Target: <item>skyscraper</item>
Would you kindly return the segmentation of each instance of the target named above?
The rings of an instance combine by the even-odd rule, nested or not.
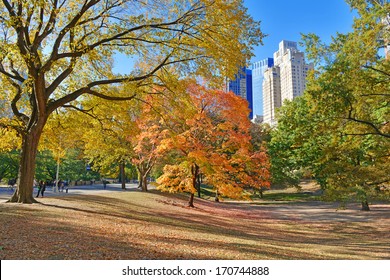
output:
[[[228,86],[228,91],[231,91],[237,95],[240,96],[248,101],[249,105],[250,113],[249,118],[252,119],[253,117],[253,104],[252,83],[252,72],[249,68],[243,67],[240,72],[241,73],[236,74],[235,80],[233,80],[229,81]]]
[[[262,86],[264,77],[264,73],[266,69],[273,66],[274,62],[273,58],[269,58],[256,62],[252,64],[252,82],[253,104],[253,115],[254,117],[258,116],[259,117],[263,115],[263,93]]]
[[[263,102],[264,106],[263,117],[263,122],[268,124],[273,125],[275,121],[275,109],[281,106],[280,84],[281,86],[280,79],[280,67],[273,66],[265,70],[264,74],[263,85]]]
[[[304,53],[299,51],[296,42],[283,40],[279,44],[279,49],[274,54],[274,66],[267,69],[264,74],[264,78],[262,87],[263,91],[264,122],[274,125],[275,123],[275,110],[282,105],[284,100],[293,100],[294,98],[303,94],[305,87],[307,74],[310,69],[313,69],[313,65],[305,63]]]

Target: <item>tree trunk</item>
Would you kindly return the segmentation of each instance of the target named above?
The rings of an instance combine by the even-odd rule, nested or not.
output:
[[[138,175],[138,188],[142,190],[142,178],[140,169],[137,167]]]
[[[216,191],[215,198],[215,202],[220,202],[219,197],[218,188]]]
[[[151,171],[142,164],[139,164],[137,167],[139,182],[139,188],[143,191],[147,192],[148,191],[147,184],[148,186],[147,178],[150,172]]]
[[[22,143],[18,176],[17,183],[17,187],[13,195],[8,202],[23,203],[34,203],[38,202],[34,199],[33,192],[33,186],[35,173],[36,163],[36,158],[38,147],[39,140],[44,126],[45,122],[36,122],[30,130],[30,131],[22,135]]]
[[[259,192],[260,197],[262,200],[263,196],[263,191],[262,187],[260,187]]]
[[[144,174],[142,177],[142,191],[146,192],[148,191],[147,186],[148,182],[147,181],[147,175],[149,174]]]
[[[200,180],[201,174],[198,174],[197,179],[197,183],[196,181],[197,186],[198,198],[201,198],[201,182]]]
[[[190,207],[194,208],[194,193],[191,193],[190,196],[190,198],[188,202],[188,207]]]
[[[198,189],[197,188],[197,184],[199,173],[199,167],[198,165],[194,163],[191,168],[192,178],[192,185],[194,190]],[[192,192],[190,196],[190,198],[188,204],[189,207],[194,207],[194,203],[193,205],[194,199],[194,192]]]
[[[370,211],[370,208],[367,200],[365,200],[361,202],[362,206],[362,209],[360,210],[365,211]]]
[[[122,161],[119,166],[120,170],[120,175],[121,185],[123,190],[126,189],[126,184],[125,167],[125,163],[126,162]]]

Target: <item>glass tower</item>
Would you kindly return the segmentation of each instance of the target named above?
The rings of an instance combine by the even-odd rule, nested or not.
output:
[[[228,82],[228,91],[232,91],[235,94],[247,100],[249,104],[250,113],[249,118],[252,119],[253,117],[253,104],[252,83],[252,70],[248,68],[244,67],[243,67],[240,72],[241,73],[236,74],[235,79]]]
[[[256,62],[252,63],[252,76],[253,84],[252,82],[253,104],[253,115],[254,117],[258,116],[259,117],[263,116],[263,89],[262,87],[264,78],[264,74],[265,70],[273,66],[274,62],[273,58],[269,58]]]

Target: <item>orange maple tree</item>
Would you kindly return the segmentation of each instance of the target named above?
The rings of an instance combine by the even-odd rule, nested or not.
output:
[[[192,82],[187,88],[189,99],[175,114],[175,118],[170,125],[171,129],[171,136],[161,141],[161,145],[177,150],[181,155],[180,160],[173,165],[165,165],[162,176],[157,179],[158,189],[171,192],[190,192],[189,206],[193,207],[194,196],[200,183],[199,178],[200,172],[204,174],[206,183],[213,186],[217,194],[233,198],[245,198],[244,187],[258,188],[270,186],[269,162],[265,150],[255,151],[250,142],[251,138],[249,130],[250,126],[248,103],[243,99],[233,94],[214,89],[210,89]]]
[[[166,138],[167,130],[161,125],[160,118],[153,110],[149,103],[145,103],[142,109],[142,112],[136,121],[137,126],[137,130],[133,136],[129,136],[129,140],[134,144],[134,156],[132,159],[132,163],[136,166],[139,176],[139,186],[143,191],[147,191],[148,181],[148,177],[158,158],[162,156],[164,147],[160,144],[163,139]]]

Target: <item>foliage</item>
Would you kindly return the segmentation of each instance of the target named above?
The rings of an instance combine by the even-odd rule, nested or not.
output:
[[[19,163],[19,151],[17,150],[11,150],[13,151],[4,152],[0,152],[0,182],[4,179],[12,179],[17,178],[18,167]]]
[[[317,36],[311,34],[304,37],[310,57],[319,63],[315,72],[311,73],[304,96],[288,104],[281,109],[277,127],[270,145],[274,178],[289,179],[296,183],[299,178],[298,172],[303,168],[309,168],[324,189],[327,196],[333,199],[349,200],[353,198],[362,202],[363,210],[368,210],[368,201],[374,197],[388,196],[386,190],[390,182],[390,167],[388,163],[390,147],[389,123],[390,109],[389,103],[390,81],[390,60],[379,55],[378,51],[383,45],[383,38],[387,38],[389,31],[388,26],[381,21],[390,11],[389,3],[380,4],[376,2],[350,1],[361,16],[355,20],[353,32],[346,34],[338,34],[329,46],[324,45]]]
[[[134,105],[135,101],[115,102],[104,101],[94,98],[83,101],[84,107],[88,109],[95,117],[83,116],[80,127],[79,128],[84,151],[84,155],[94,170],[99,172],[102,176],[110,178],[118,178],[119,173],[119,165],[123,163],[127,165],[131,162],[131,158],[135,155],[133,151],[134,147],[132,143],[129,139],[129,135],[134,136],[136,133],[136,128],[135,119],[138,113],[138,105]]]
[[[155,113],[148,103],[143,106],[143,110],[136,120],[137,128],[137,132],[130,136],[129,137],[134,146],[134,155],[131,162],[136,166],[139,176],[139,180],[142,191],[147,191],[148,177],[156,163],[157,160],[163,156],[163,151],[160,146],[161,142],[166,136],[167,130],[162,127],[159,115]]]
[[[86,167],[86,162],[82,156],[81,150],[73,148],[75,149],[68,149],[62,159],[60,167],[60,173],[59,179],[70,181],[100,179],[100,174],[96,172],[87,170]],[[37,156],[36,180],[45,180],[51,181],[56,179],[57,161],[53,153],[49,150],[44,150],[39,152]]]
[[[251,146],[249,129],[248,108],[246,101],[233,94],[207,88],[190,82],[187,88],[189,96],[187,106],[181,106],[180,110],[174,113],[176,117],[170,125],[172,136],[161,143],[167,149],[176,149],[181,155],[175,165],[164,167],[164,173],[157,181],[159,189],[172,191],[186,191],[191,193],[189,205],[192,206],[193,195],[196,191],[199,183],[199,176],[200,172],[204,175],[207,183],[215,187],[218,193],[229,197],[240,198],[244,196],[243,189],[247,187],[259,188],[269,186],[268,158],[264,150],[254,151]]]
[[[135,100],[139,91],[122,92],[117,90],[117,84],[126,84],[129,88],[145,90],[149,85],[162,83],[161,76],[174,66],[179,75],[200,75],[216,82],[227,76],[232,77],[240,66],[250,58],[253,45],[259,44],[263,36],[257,23],[247,13],[242,0],[230,1],[199,0],[175,1],[150,0],[145,3],[141,1],[124,0],[106,1],[102,0],[26,1],[3,0],[0,4],[0,85],[4,90],[0,93],[1,107],[5,109],[0,118],[0,127],[17,131],[22,138],[18,188],[10,201],[29,203],[33,203],[32,189],[37,151],[42,132],[51,114],[64,108],[86,112],[80,105],[81,96],[92,96],[111,101]],[[114,62],[119,54],[136,61],[145,67],[135,67],[128,72],[119,74],[113,71]]]

